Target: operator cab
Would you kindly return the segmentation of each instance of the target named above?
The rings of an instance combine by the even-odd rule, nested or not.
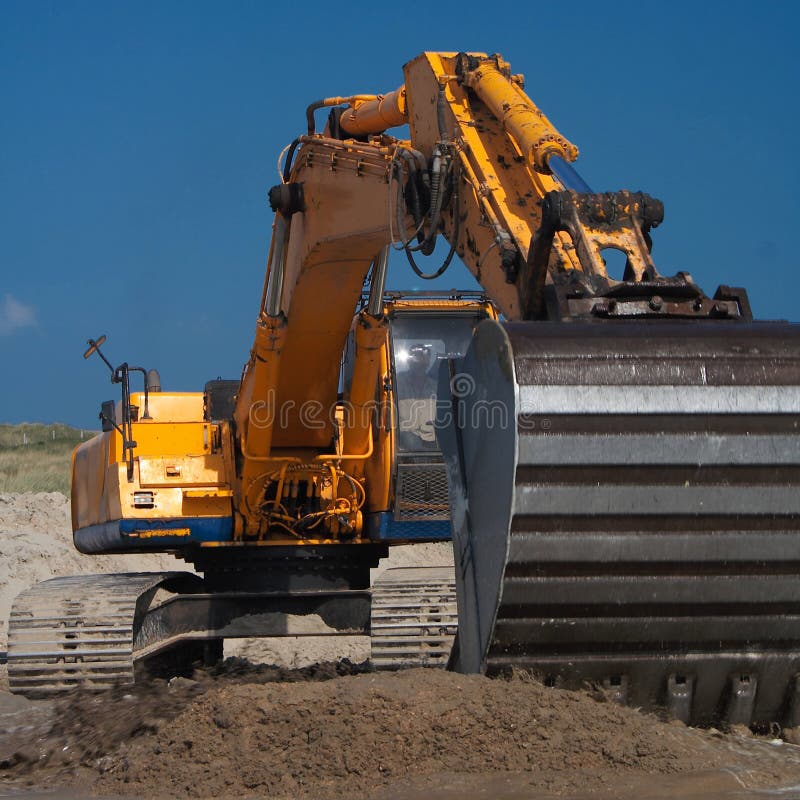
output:
[[[373,538],[384,540],[448,540],[451,534],[447,483],[443,457],[436,436],[437,390],[440,366],[449,359],[463,356],[468,348],[475,326],[482,320],[496,317],[496,312],[486,297],[481,293],[389,292],[384,296],[384,307],[389,321],[388,364],[394,415],[395,457],[392,472],[394,502],[393,511],[370,515],[367,524]],[[354,349],[349,341],[343,364],[343,381],[346,387],[353,370]]]
[[[437,390],[440,366],[448,359],[463,356],[472,336],[473,326],[486,317],[473,312],[426,310],[417,311],[401,310],[390,315],[390,334],[396,422],[396,450],[398,454],[429,456],[433,454],[441,455],[436,437],[435,424],[437,405]]]

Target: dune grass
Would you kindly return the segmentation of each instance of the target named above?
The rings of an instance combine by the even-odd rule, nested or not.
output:
[[[18,425],[0,424],[0,492],[60,492],[68,496],[71,452],[75,446],[95,435],[96,431],[76,429],[62,424],[23,423]]]

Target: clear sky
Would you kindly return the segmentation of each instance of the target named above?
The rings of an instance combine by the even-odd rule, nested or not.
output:
[[[283,146],[304,130],[304,107],[321,96],[388,91],[403,83],[402,64],[424,50],[501,52],[527,78],[526,90],[562,132],[582,148],[577,167],[595,190],[642,189],[665,201],[666,221],[655,233],[654,257],[662,274],[687,269],[709,294],[721,283],[747,286],[757,317],[799,319],[796,240],[800,210],[798,135],[800,4],[793,2],[541,2],[377,3],[159,2],[0,2],[0,422],[57,421],[95,428],[100,400],[118,396],[100,362],[80,358],[87,338],[107,333],[109,358],[160,369],[164,389],[199,390],[209,377],[237,377],[249,351],[261,288],[271,220],[265,191],[277,181],[276,159]],[[392,288],[422,288],[400,260],[390,271]],[[458,265],[440,283],[471,287],[465,268]]]

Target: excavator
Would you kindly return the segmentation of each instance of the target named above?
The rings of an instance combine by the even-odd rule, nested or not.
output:
[[[136,666],[171,658],[218,658],[225,637],[370,632],[373,598],[368,573],[395,543],[444,539],[452,532],[459,631],[448,664],[461,672],[496,674],[528,669],[550,686],[596,686],[616,701],[664,711],[690,724],[798,725],[800,711],[800,331],[795,324],[753,321],[745,290],[722,285],[709,297],[686,272],[663,276],[653,262],[651,233],[663,221],[663,203],[640,191],[593,192],[572,166],[579,153],[524,92],[524,81],[499,54],[425,52],[404,66],[404,85],[388,94],[324,98],[307,107],[307,130],[282,153],[282,181],[268,193],[275,218],[253,345],[240,381],[211,381],[201,393],[162,392],[157,374],[104,359],[101,339],[89,341],[121,386],[121,402],[102,404],[103,434],[81,445],[73,455],[72,512],[75,545],[83,554],[172,551],[196,571],[53,579],[18,597],[9,626],[9,680],[13,690],[32,694],[134,678]],[[391,623],[386,640],[422,651],[423,630],[450,634],[445,579],[400,580],[395,605],[420,612],[416,621]],[[385,290],[390,249],[400,250],[420,278],[440,277],[458,255],[485,294],[393,295]],[[144,391],[131,391],[131,372],[143,372]],[[449,245],[441,260],[434,250],[440,235]],[[625,262],[619,275],[608,272],[615,255]],[[315,116],[329,113],[321,134]]]

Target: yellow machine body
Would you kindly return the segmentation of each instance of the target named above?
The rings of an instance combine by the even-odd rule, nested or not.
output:
[[[135,447],[126,452],[121,408],[115,407],[115,429],[108,430],[77,447],[72,458],[72,520],[76,544],[84,553],[147,550],[187,551],[199,547],[258,545],[317,545],[373,543],[384,538],[376,518],[390,514],[393,509],[397,458],[397,403],[392,390],[396,380],[391,319],[413,320],[422,337],[428,320],[458,320],[462,345],[467,342],[477,321],[498,318],[494,306],[483,297],[464,299],[445,295],[426,297],[409,294],[385,299],[383,321],[361,312],[352,321],[341,371],[345,392],[328,407],[313,401],[298,409],[302,423],[312,428],[333,425],[331,452],[319,453],[297,447],[279,458],[256,461],[262,469],[253,485],[262,492],[268,476],[277,483],[274,498],[244,497],[245,506],[270,504],[270,522],[253,535],[236,523],[237,452],[232,419],[214,419],[210,393],[131,392],[130,405],[135,411],[130,428]],[[394,525],[393,540],[446,539],[450,532],[441,496],[435,526]],[[304,530],[296,530],[288,508],[296,506],[301,493],[315,509]],[[267,402],[257,405],[249,420],[251,426],[286,423]],[[235,382],[226,382],[232,401]]]

